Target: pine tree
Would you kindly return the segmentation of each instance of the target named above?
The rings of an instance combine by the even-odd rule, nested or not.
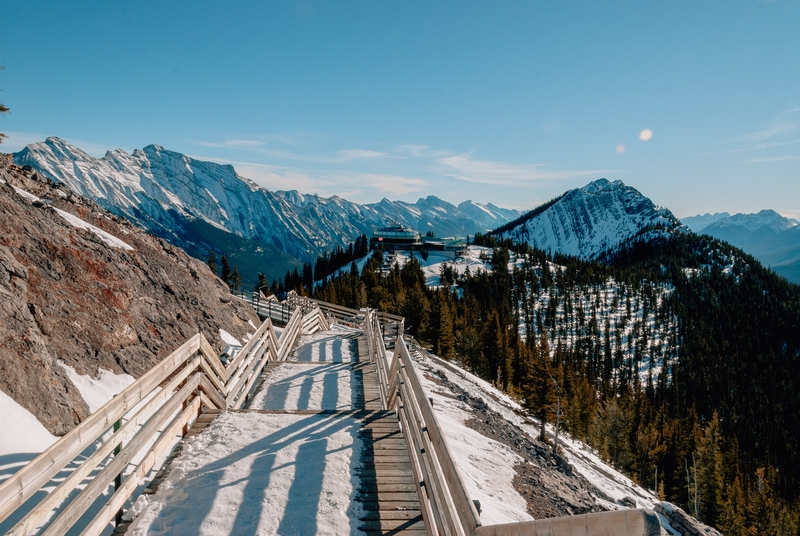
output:
[[[237,266],[235,264],[233,271],[231,275],[230,286],[232,292],[237,292],[241,289],[242,283],[242,278]]]
[[[229,265],[227,256],[223,254],[221,257],[221,278],[230,288],[232,284],[231,279],[232,273]]]
[[[265,296],[269,296],[271,294],[269,286],[265,274],[262,272],[258,274],[258,282],[257,282],[254,290],[257,292],[262,292]]]
[[[210,270],[216,275],[218,274],[215,256],[213,250],[214,249],[209,248],[209,256],[207,262],[207,264]]]
[[[439,326],[438,341],[438,355],[449,360],[455,357],[454,350],[455,346],[455,342],[453,330],[453,324],[452,311],[445,296],[439,301],[438,322]]]
[[[698,446],[698,471],[700,502],[700,520],[715,527],[718,523],[720,511],[724,503],[722,496],[724,487],[723,476],[723,459],[721,449],[720,425],[717,412],[715,411],[710,422],[704,431]]]

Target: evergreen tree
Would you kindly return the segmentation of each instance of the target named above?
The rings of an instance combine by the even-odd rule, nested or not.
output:
[[[724,486],[723,477],[723,461],[721,448],[720,425],[717,412],[715,411],[699,442],[698,449],[698,471],[700,502],[700,519],[711,526],[717,526],[720,512],[724,504],[722,495]]]
[[[237,292],[241,289],[242,283],[242,278],[237,266],[235,264],[231,277],[229,285],[232,292]]]
[[[257,292],[262,292],[265,296],[269,296],[271,294],[269,286],[265,274],[262,272],[258,274],[258,280],[254,290]]]
[[[210,270],[216,275],[218,274],[215,256],[213,250],[214,249],[209,248],[209,254],[207,262],[207,264]]]
[[[438,302],[438,309],[437,314],[438,318],[437,355],[449,360],[454,358],[455,341],[454,337],[452,312],[445,295]]]
[[[229,265],[227,256],[223,254],[221,257],[221,273],[220,275],[222,280],[230,287],[232,286],[231,279],[232,273]]]

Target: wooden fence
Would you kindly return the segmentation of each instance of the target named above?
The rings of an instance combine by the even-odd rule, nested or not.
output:
[[[386,409],[395,409],[405,438],[427,534],[431,535],[486,536],[606,536],[612,534],[622,536],[656,536],[665,535],[654,512],[641,509],[617,511],[487,526],[482,526],[479,514],[455,464],[429,399],[422,386],[403,338],[402,323],[387,323],[382,326],[380,316],[373,311],[368,311],[364,328],[371,358],[376,364],[382,400]],[[395,329],[396,338],[392,355],[386,351],[383,328]]]
[[[411,362],[411,358],[401,335],[397,338],[391,359],[386,351],[378,315],[370,314],[365,329],[368,338],[372,341],[369,346],[376,362],[381,389],[381,397],[386,400],[386,409],[395,409],[405,438],[426,528],[430,534],[470,536],[480,524],[480,518],[454,463],[440,426]]]
[[[61,535],[71,528],[113,484],[114,491],[84,528],[83,534],[99,534],[121,517],[122,509],[162,456],[204,410],[238,409],[244,406],[267,362],[286,360],[300,334],[330,329],[331,320],[364,329],[371,361],[376,364],[383,408],[396,410],[408,451],[428,535],[460,536],[565,535],[596,536],[609,534],[652,536],[663,534],[654,513],[644,510],[630,510],[489,526],[484,526],[451,455],[440,426],[416,372],[403,337],[404,318],[367,309],[355,310],[291,294],[284,304],[264,299],[273,312],[280,310],[286,326],[277,338],[270,315],[232,360],[224,365],[201,333],[196,335],[19,471],[0,485],[0,523],[22,506],[58,474],[66,470],[70,473],[14,526],[8,534],[25,535],[43,526],[42,535]],[[94,443],[97,447],[84,461],[78,458]],[[393,340],[393,351],[387,351],[387,337]]]
[[[205,410],[239,409],[244,405],[268,360],[286,360],[301,332],[309,333],[330,327],[318,306],[304,312],[296,307],[279,339],[268,317],[231,361],[224,365],[203,335],[197,334],[51,446],[43,453],[0,484],[0,523],[20,508],[56,476],[66,472],[67,476],[12,527],[8,534],[24,536],[41,528],[40,534],[51,536],[67,533],[90,509],[96,512],[93,518],[81,528],[83,534],[101,534],[112,521],[121,520],[122,510],[165,452],[174,446],[177,436],[186,434],[191,423]],[[113,492],[97,510],[96,502],[112,485]],[[98,446],[86,459],[82,458],[94,443]]]

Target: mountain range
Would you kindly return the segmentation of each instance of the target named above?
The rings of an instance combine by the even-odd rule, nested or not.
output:
[[[237,174],[233,166],[198,160],[153,144],[129,153],[119,149],[109,151],[101,158],[95,158],[59,138],[51,137],[42,142],[32,144],[12,156],[17,165],[26,166],[68,186],[74,193],[89,198],[114,214],[126,217],[152,233],[182,248],[197,258],[206,259],[210,249],[228,256],[247,279],[263,271],[271,279],[338,246],[346,246],[360,234],[370,235],[375,228],[394,222],[414,228],[423,233],[431,231],[438,236],[461,236],[495,228],[520,215],[519,211],[465,201],[457,206],[432,196],[410,203],[385,199],[377,203],[361,205],[336,196],[328,198],[291,191],[271,191]]]
[[[573,189],[529,212],[517,219],[494,230],[492,234],[550,252],[590,259],[620,244],[644,229],[655,226],[671,228],[681,227],[681,222],[667,209],[659,207],[633,187],[628,186],[618,180],[612,182],[602,177],[581,188]]]
[[[732,215],[726,212],[700,215],[682,218],[681,221],[695,232],[709,235],[726,241],[750,254],[777,273],[796,283],[800,283],[800,222],[783,216],[772,210],[763,210],[753,214],[740,213]]]

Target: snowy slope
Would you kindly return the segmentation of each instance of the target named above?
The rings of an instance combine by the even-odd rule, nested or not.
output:
[[[480,500],[482,509],[481,519],[486,524],[518,521],[532,518],[520,494],[512,486],[511,479],[519,467],[519,457],[514,455],[509,447],[483,436],[466,424],[474,417],[475,403],[469,404],[462,398],[465,393],[470,400],[482,400],[487,409],[482,411],[496,414],[518,431],[518,437],[530,440],[538,436],[538,421],[527,416],[519,404],[487,382],[451,364],[447,365],[437,358],[412,346],[412,356],[426,392],[433,400],[433,407],[472,499]],[[642,488],[604,462],[587,446],[579,441],[574,441],[561,431],[559,441],[562,455],[576,473],[593,486],[593,499],[598,508],[604,510],[625,508],[620,503],[626,498],[631,499],[637,508],[652,508],[658,501],[651,491]],[[551,483],[553,495],[565,494],[568,502],[570,493]],[[547,487],[547,468],[538,468],[542,485]],[[443,376],[448,382],[437,381],[436,376]],[[552,467],[549,472],[561,474],[556,468]],[[517,438],[511,438],[510,444],[516,443]]]
[[[270,191],[237,174],[232,166],[197,160],[152,144],[131,154],[121,150],[108,151],[103,158],[95,158],[58,138],[50,137],[46,141],[30,145],[13,156],[17,164],[30,166],[53,179],[66,183],[73,192],[94,200],[108,210],[127,217],[141,226],[182,246],[179,229],[187,226],[187,222],[199,221],[249,240],[260,240],[305,262],[338,245],[345,246],[361,233],[370,235],[375,227],[383,226],[390,219],[425,232],[432,230],[439,236],[463,235],[492,228],[518,216],[518,212],[470,202],[462,203],[462,209],[432,196],[418,200],[415,204],[385,200],[371,205],[360,205],[335,196],[328,198],[291,191]]]
[[[647,226],[658,225],[677,227],[680,223],[669,210],[654,205],[652,201],[633,188],[618,180],[613,182],[603,179],[599,179],[582,188],[571,190],[543,210],[536,209],[518,221],[514,227],[498,229],[497,234],[503,238],[509,238],[519,243],[526,243],[543,250],[586,258],[593,258],[602,252],[619,244]]]
[[[18,469],[48,447],[58,439],[47,431],[34,415],[24,408],[0,389],[0,423],[4,432],[0,436],[0,482]]]

